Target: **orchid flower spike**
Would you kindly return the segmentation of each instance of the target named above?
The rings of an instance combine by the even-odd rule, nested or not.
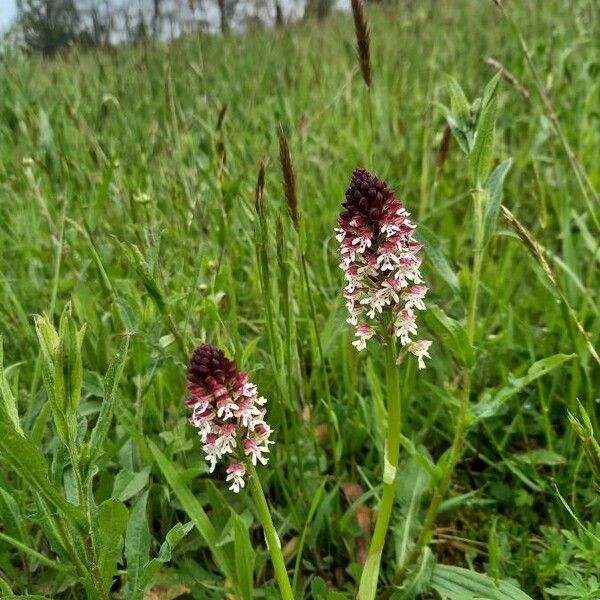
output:
[[[340,268],[344,271],[347,284],[343,292],[349,314],[348,322],[355,327],[355,339],[352,344],[360,351],[366,348],[367,341],[375,336],[379,327],[384,324],[388,327],[388,333],[400,339],[400,344],[417,357],[419,370],[425,367],[424,357],[429,357],[430,340],[417,340],[417,311],[425,310],[424,298],[428,290],[424,284],[420,272],[421,260],[419,253],[423,245],[414,238],[415,224],[409,219],[410,215],[385,182],[376,177],[363,168],[356,168],[353,173],[336,229],[336,238],[340,243],[339,250],[341,259]]]
[[[190,396],[185,404],[192,412],[188,422],[198,430],[205,458],[209,464],[211,473],[215,470],[217,463],[223,459],[229,460],[226,481],[231,483],[229,489],[237,493],[245,484],[245,479],[249,474],[244,462],[249,459],[254,466],[259,462],[263,465],[267,464],[272,431],[266,421],[265,398],[259,397],[256,385],[250,382],[247,372],[239,371],[235,362],[225,357],[223,351],[209,344],[205,344],[195,349],[190,360],[187,377]]]

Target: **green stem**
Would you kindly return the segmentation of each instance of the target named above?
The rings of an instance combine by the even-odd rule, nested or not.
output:
[[[483,204],[489,200],[487,190],[477,189],[473,193],[473,208],[474,252],[473,267],[471,279],[471,284],[467,309],[467,335],[469,343],[472,347],[475,337],[475,330],[479,284],[481,276],[482,263],[483,259]]]
[[[418,561],[425,546],[429,543],[435,524],[439,508],[447,492],[452,474],[461,456],[464,443],[471,385],[471,376],[469,371],[465,370],[463,387],[459,411],[453,439],[448,458],[433,494],[418,538],[411,552],[396,573],[393,579],[393,585],[400,585],[409,568]],[[384,600],[390,597],[392,590],[391,588],[380,595],[380,600]]]
[[[393,578],[393,585],[401,584],[409,568],[418,561],[424,548],[430,541],[440,506],[448,490],[451,477],[462,454],[469,410],[472,376],[471,368],[464,368],[462,372],[463,382],[459,410],[456,420],[455,430],[448,457],[444,464],[443,469],[431,498],[420,533],[412,550],[408,556],[400,566]],[[473,237],[474,253],[471,283],[467,308],[467,323],[466,328],[469,345],[473,346],[475,335],[478,295],[484,251],[483,242],[483,207],[487,199],[487,190],[477,189],[473,193]],[[393,588],[389,588],[380,595],[380,600],[389,599]]]
[[[81,471],[78,452],[72,431],[70,431],[68,439],[68,448],[73,470],[76,480],[80,504],[86,516],[88,528],[87,532],[83,536],[85,556],[87,563],[86,567],[90,576],[92,584],[95,589],[96,594],[96,598],[104,600],[108,597],[104,590],[104,587],[98,565],[97,555],[92,536],[92,526],[87,495]]]
[[[401,423],[401,406],[399,388],[398,368],[396,364],[396,350],[394,338],[390,339],[386,348],[386,370],[388,405],[388,418],[384,460],[383,491],[374,531],[371,541],[367,558],[359,586],[358,600],[371,600],[375,597],[380,566],[381,558],[392,512],[396,488],[395,481],[399,458]]]
[[[370,136],[369,159],[369,165],[372,170],[374,166],[374,155],[375,135],[374,126],[373,109],[373,105],[372,92],[370,86],[367,90],[367,97],[369,118],[370,130]]]
[[[280,591],[283,600],[294,600],[293,594],[280,545],[280,541],[272,520],[269,508],[256,469],[248,460],[246,466],[251,475],[249,482],[256,509],[264,531],[265,537],[270,554],[275,574]]]
[[[309,277],[308,273],[306,257],[304,251],[300,250],[302,274],[308,302],[310,314],[310,318],[317,347],[319,360],[322,376],[323,388],[325,395],[325,407],[328,413],[329,418],[337,437],[332,436],[332,448],[333,456],[336,458],[334,467],[337,475],[339,471],[340,459],[340,446],[339,441],[341,436],[336,416],[332,408],[332,403],[329,379],[325,357],[322,345],[321,336]]]

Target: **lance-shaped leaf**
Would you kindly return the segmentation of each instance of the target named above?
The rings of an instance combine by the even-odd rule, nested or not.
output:
[[[237,582],[235,569],[229,557],[220,545],[220,539],[209,517],[196,497],[182,480],[178,471],[153,442],[149,440],[148,445],[158,466],[186,512],[209,547],[221,571],[230,582]]]
[[[431,579],[431,586],[444,597],[453,600],[464,600],[468,598],[479,598],[489,600],[532,600],[532,598],[510,583],[501,581],[497,583],[488,576],[455,566],[437,564],[433,568]]]
[[[122,375],[127,358],[127,354],[129,345],[129,336],[124,336],[119,352],[115,356],[109,367],[103,382],[104,394],[99,416],[93,430],[90,438],[89,447],[90,461],[92,466],[102,450],[102,445],[109,431],[114,409],[119,381]]]
[[[1,406],[7,417],[12,423],[15,428],[19,433],[23,434],[19,419],[18,413],[17,402],[15,397],[6,378],[3,362],[3,340],[1,335],[0,338],[0,395],[2,402]]]
[[[484,222],[483,245],[485,246],[490,240],[493,234],[502,201],[504,180],[512,164],[512,159],[509,158],[496,167],[486,182],[486,188],[488,192],[488,201],[485,210]]]
[[[486,180],[490,172],[491,167],[494,142],[494,132],[497,108],[497,98],[496,91],[500,75],[498,73],[490,82],[486,88],[479,113],[477,123],[474,142],[469,157],[472,185],[476,187],[481,187]]]
[[[0,421],[0,454],[19,475],[25,481],[49,503],[56,508],[67,518],[83,529],[86,523],[85,515],[81,509],[71,504],[62,496],[61,491],[52,484],[48,477],[48,466],[46,460],[39,450],[17,431],[11,423]]]
[[[476,420],[488,418],[496,414],[500,408],[506,401],[519,392],[525,387],[540,377],[557,368],[565,362],[575,357],[575,354],[568,355],[559,353],[535,362],[530,367],[525,375],[514,379],[494,392],[485,392],[481,400],[472,409]]]

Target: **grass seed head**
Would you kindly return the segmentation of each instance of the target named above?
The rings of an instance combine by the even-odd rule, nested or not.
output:
[[[290,213],[290,217],[297,232],[299,228],[298,203],[297,198],[295,177],[288,141],[282,126],[280,127],[278,135],[279,139],[280,161],[283,175],[284,191]]]
[[[372,87],[372,73],[370,57],[370,36],[366,16],[364,10],[364,4],[363,0],[351,0],[357,43],[357,50],[363,79],[368,89]]]

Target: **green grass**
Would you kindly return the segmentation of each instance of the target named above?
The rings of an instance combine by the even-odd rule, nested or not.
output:
[[[248,495],[232,495],[218,476],[208,476],[197,437],[185,421],[185,360],[195,344],[206,341],[226,348],[252,375],[269,404],[276,442],[270,464],[259,470],[298,598],[325,598],[322,588],[354,597],[369,536],[363,527],[381,494],[385,408],[385,352],[374,343],[360,356],[351,348],[333,230],[353,167],[364,164],[390,183],[431,239],[423,256],[429,303],[463,324],[471,274],[471,193],[466,159],[453,140],[442,168],[435,166],[450,101],[445,74],[454,77],[473,100],[495,73],[483,60],[493,56],[529,90],[528,99],[507,81],[500,82],[493,166],[512,156],[502,202],[538,243],[534,249],[501,213],[482,266],[470,400],[490,409],[467,430],[464,449],[436,523],[431,549],[438,563],[461,566],[516,583],[533,598],[599,598],[600,506],[588,456],[566,415],[581,403],[599,432],[600,368],[589,349],[600,339],[598,218],[600,119],[600,11],[594,1],[529,0],[506,7],[521,29],[556,116],[544,105],[514,31],[491,1],[422,2],[369,8],[374,79],[372,140],[366,94],[359,72],[352,21],[347,15],[224,39],[199,36],[105,53],[72,53],[54,62],[13,57],[0,64],[0,332],[4,340],[3,400],[14,395],[28,446],[10,435],[6,403],[0,410],[5,440],[0,446],[0,574],[3,592],[83,599],[86,585],[76,565],[85,548],[65,549],[59,530],[64,507],[43,495],[14,465],[25,456],[45,457],[54,489],[76,504],[79,496],[69,456],[57,432],[44,382],[45,364],[32,315],[43,314],[56,324],[69,300],[76,324],[88,324],[82,346],[83,394],[74,422],[75,437],[93,429],[109,396],[102,383],[126,336],[130,343],[122,375],[115,383],[114,417],[94,463],[92,504],[103,506],[92,536],[111,569],[112,593],[127,593],[125,567],[132,581],[176,524],[208,517],[215,539],[178,527],[155,565],[154,585],[185,587],[195,599],[224,598],[223,564],[251,548],[257,557],[250,578],[257,598],[278,598],[268,553]],[[404,442],[398,479],[398,496],[383,556],[379,590],[384,590],[419,531],[432,487],[423,456],[437,463],[451,444],[463,372],[450,340],[440,337],[433,308],[425,319],[434,344],[428,368],[418,373],[411,362],[401,373]],[[288,134],[296,173],[301,229],[297,236],[284,198],[277,143],[279,123]],[[192,492],[185,503],[159,465],[157,450],[174,466],[174,481]],[[526,377],[533,363],[560,354],[572,357],[553,359],[541,377]],[[265,186],[257,217],[255,191],[260,162],[265,164]],[[444,570],[433,576],[438,594],[444,595]],[[417,587],[403,597],[434,597]],[[571,160],[556,130],[556,122],[573,153]],[[555,280],[544,271],[540,256],[548,262]],[[76,538],[73,514],[65,527]]]

